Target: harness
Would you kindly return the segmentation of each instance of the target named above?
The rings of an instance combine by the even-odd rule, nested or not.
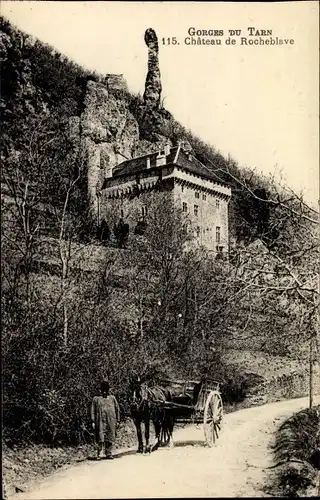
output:
[[[163,389],[157,386],[151,388],[147,386],[144,382],[140,387],[141,394],[139,399],[137,396],[136,390],[133,391],[132,406],[135,411],[142,412],[146,410],[146,409],[151,410],[156,410],[158,406],[165,403],[167,399],[165,393]]]

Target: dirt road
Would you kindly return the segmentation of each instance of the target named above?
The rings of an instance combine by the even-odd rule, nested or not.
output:
[[[275,403],[239,411],[226,415],[224,419],[224,429],[215,448],[204,447],[202,427],[189,426],[175,432],[175,449],[159,449],[150,455],[140,455],[129,452],[122,454],[113,461],[89,461],[59,472],[48,478],[31,491],[14,495],[14,500],[39,499],[76,499],[170,497],[257,497],[268,496],[261,491],[268,472],[265,468],[271,465],[271,453],[268,447],[274,431],[281,421],[295,412],[308,406],[307,398]],[[316,403],[320,403],[319,396]]]

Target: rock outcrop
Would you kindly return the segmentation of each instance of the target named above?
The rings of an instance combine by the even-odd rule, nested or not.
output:
[[[83,111],[80,117],[79,126],[79,133],[82,145],[88,157],[88,169],[87,173],[88,187],[88,192],[91,205],[96,209],[97,201],[96,196],[101,188],[104,178],[112,176],[112,169],[126,158],[131,158],[136,150],[139,137],[138,123],[128,110],[125,102],[117,99],[109,92],[105,84],[89,80],[87,84],[83,105]]]
[[[114,74],[106,74],[105,77],[104,82],[109,92],[120,91],[125,92],[129,92],[128,89],[127,83],[125,79],[122,74],[118,75]]]
[[[153,28],[146,29],[144,40],[148,48],[148,70],[145,85],[145,90],[143,96],[143,101],[139,111],[139,126],[141,139],[145,139],[153,142],[162,141],[161,136],[167,136],[166,132],[168,125],[172,118],[170,114],[161,107],[161,95],[162,89],[161,76],[159,62],[159,48],[157,36]]]
[[[162,86],[158,55],[159,48],[157,36],[154,30],[150,28],[145,33],[145,42],[148,48],[148,70],[142,104],[135,117],[129,110],[130,102],[127,84],[122,75],[106,75],[102,83],[89,78],[85,84],[80,116],[70,119],[70,132],[75,142],[78,138],[87,157],[87,180],[89,201],[94,213],[98,211],[98,196],[105,178],[112,176],[112,169],[124,160],[164,148],[166,144],[173,145],[168,138],[168,133],[171,115],[160,107]]]
[[[143,96],[145,106],[149,111],[154,110],[158,110],[160,105],[161,94],[162,88],[158,54],[159,50],[157,35],[153,29],[150,28],[146,30],[144,39],[146,44],[148,48],[148,70],[146,78],[144,95]]]

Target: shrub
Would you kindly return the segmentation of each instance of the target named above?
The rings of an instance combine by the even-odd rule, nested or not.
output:
[[[275,460],[279,467],[274,486],[278,494],[290,497],[295,497],[302,496],[307,492],[310,487],[315,487],[317,472],[315,465],[311,460],[319,446],[320,434],[320,418],[319,416],[320,406],[314,408],[303,410],[297,413],[285,421],[280,427],[277,432],[274,448]]]

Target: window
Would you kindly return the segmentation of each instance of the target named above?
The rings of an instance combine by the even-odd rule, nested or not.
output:
[[[216,209],[218,209],[219,211],[220,205],[220,201],[218,200],[216,200]]]
[[[195,197],[199,199],[200,197],[200,196],[199,192],[195,192]]]
[[[188,211],[187,207],[187,203],[185,202],[184,201],[182,206],[183,212],[187,213],[186,212]]]
[[[220,227],[217,226],[216,229],[216,243],[219,244],[220,244],[221,238],[221,234]]]
[[[203,194],[202,198],[205,202],[206,198],[206,194]]]
[[[196,232],[197,230],[197,237],[201,236],[200,235],[200,228],[198,225]]]
[[[146,206],[142,206],[142,218],[144,219],[147,215],[147,208]]]
[[[122,208],[120,212],[121,218],[124,218],[124,212]]]
[[[181,192],[184,192],[184,186],[181,186]]]
[[[198,213],[199,209],[198,205],[194,205],[194,215],[197,216],[198,216]]]

